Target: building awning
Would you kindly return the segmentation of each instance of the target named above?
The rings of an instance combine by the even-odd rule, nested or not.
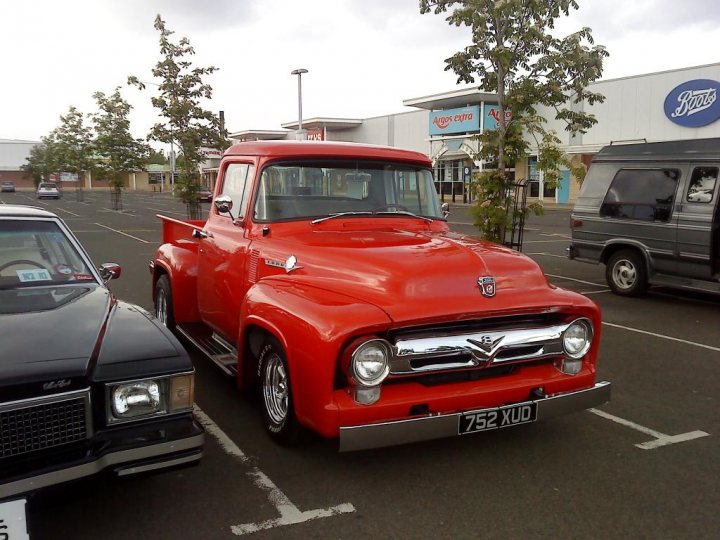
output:
[[[482,102],[497,103],[497,95],[480,91],[477,87],[469,88],[421,97],[407,99],[403,101],[403,105],[427,110],[448,109],[480,104]]]
[[[349,129],[360,126],[363,121],[359,119],[325,118],[319,117],[303,120],[303,129],[321,129],[325,128],[329,131],[336,131]],[[298,121],[281,124],[282,127],[291,130],[297,130],[299,125]]]
[[[252,141],[275,140],[284,140],[290,131],[284,130],[244,130],[236,132],[230,134],[230,138],[239,141]]]

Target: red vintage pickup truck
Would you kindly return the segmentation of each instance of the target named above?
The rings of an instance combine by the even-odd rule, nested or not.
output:
[[[584,296],[552,286],[534,260],[504,247],[451,232],[436,195],[430,161],[420,153],[392,148],[329,142],[278,141],[243,143],[232,146],[223,156],[208,221],[180,221],[163,216],[163,241],[151,266],[157,319],[187,338],[242,386],[257,385],[268,434],[282,444],[295,443],[305,428],[339,441],[340,450],[355,450],[479,432],[532,422],[602,404],[610,399],[610,382],[595,382],[601,318],[598,307]]]

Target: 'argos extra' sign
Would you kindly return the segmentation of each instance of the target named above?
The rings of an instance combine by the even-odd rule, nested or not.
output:
[[[437,135],[457,133],[474,132],[479,131],[480,125],[480,111],[479,106],[470,106],[462,108],[450,109],[431,112],[429,118],[430,123],[429,130],[429,135]]]
[[[720,93],[720,82],[708,79],[696,79],[680,84],[667,94],[664,104],[664,111],[668,119],[677,124],[686,127],[701,127],[714,122],[720,118],[720,102],[718,98]]]

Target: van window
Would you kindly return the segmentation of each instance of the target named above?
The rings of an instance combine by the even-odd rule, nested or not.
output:
[[[686,197],[687,202],[702,203],[710,203],[713,199],[714,192],[718,174],[718,167],[697,167],[693,170]]]
[[[680,174],[678,170],[670,169],[621,169],[615,176],[606,195],[600,210],[602,216],[624,219],[630,219],[648,221],[669,221],[671,214],[673,200]]]

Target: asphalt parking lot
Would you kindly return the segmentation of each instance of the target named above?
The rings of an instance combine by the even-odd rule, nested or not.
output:
[[[645,298],[625,299],[608,292],[602,267],[567,260],[569,209],[555,208],[528,221],[523,251],[537,261],[553,284],[590,296],[604,311],[598,378],[613,381],[613,401],[603,407],[550,421],[471,436],[340,455],[333,442],[312,438],[298,450],[278,447],[265,436],[254,398],[236,391],[232,382],[192,350],[197,372],[196,397],[200,417],[208,431],[205,456],[199,467],[122,480],[101,478],[58,487],[32,497],[28,503],[32,539],[118,539],[329,538],[355,539],[370,538],[716,538],[720,536],[720,437],[717,390],[720,365],[720,297],[653,288]],[[148,264],[162,236],[156,212],[182,219],[185,207],[166,194],[126,192],[122,212],[111,210],[109,192],[94,191],[79,202],[71,191],[63,199],[38,201],[29,193],[1,193],[0,203],[40,205],[63,217],[96,262],[120,262],[123,276],[110,284],[118,297],[152,310]],[[454,230],[469,234],[475,232],[463,207],[454,207],[449,219]]]

